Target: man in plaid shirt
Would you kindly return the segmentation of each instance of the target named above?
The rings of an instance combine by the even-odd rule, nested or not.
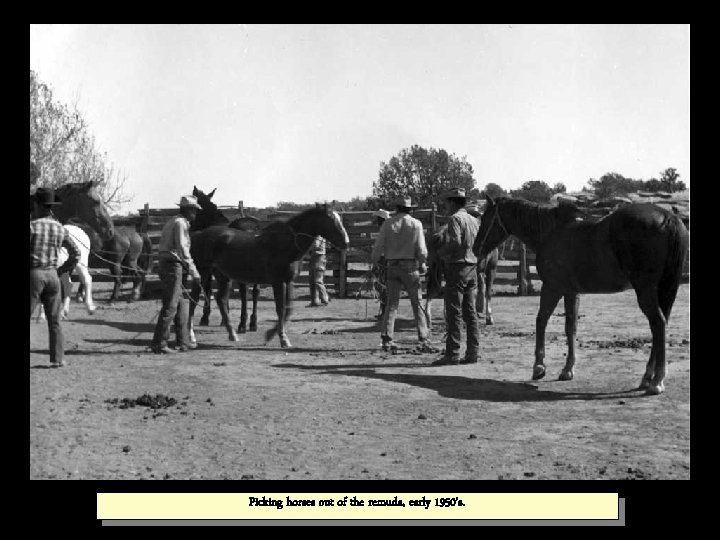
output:
[[[30,317],[36,309],[38,303],[42,303],[45,310],[49,333],[50,363],[55,367],[64,366],[64,340],[60,323],[62,303],[59,274],[71,271],[80,258],[80,252],[67,231],[52,214],[52,206],[60,203],[52,189],[39,188],[31,198],[34,219],[30,220]],[[69,258],[58,268],[58,253],[61,247],[66,247]]]

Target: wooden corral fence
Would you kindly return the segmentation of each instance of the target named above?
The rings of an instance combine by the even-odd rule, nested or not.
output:
[[[373,295],[370,274],[370,255],[377,233],[377,228],[372,211],[339,212],[350,239],[350,248],[342,252],[330,246],[327,251],[327,263],[325,283],[340,298]],[[512,237],[500,247],[501,258],[495,284],[517,286],[517,294],[526,295],[535,292],[531,281],[539,279],[535,271],[535,255],[518,240]],[[147,284],[150,291],[158,285],[157,268],[158,263],[157,250],[162,228],[169,218],[178,212],[178,208],[154,209],[147,204],[135,215],[112,218],[116,226],[133,226],[140,232],[146,232],[150,238],[153,248]],[[246,208],[241,200],[237,206],[218,206],[219,210],[231,221],[239,217],[251,216],[257,218],[262,227],[275,220],[285,221],[299,212],[289,211],[262,210]],[[435,208],[417,210],[412,214],[423,223],[425,231],[435,230],[447,222],[447,217],[439,214]],[[308,287],[308,260],[304,257],[296,285],[302,287]],[[101,282],[111,279],[106,271],[93,271],[94,278]]]

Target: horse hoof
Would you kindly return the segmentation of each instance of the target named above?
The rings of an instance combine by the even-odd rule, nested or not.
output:
[[[532,380],[537,380],[541,379],[545,376],[546,372],[545,366],[543,365],[538,365],[534,366],[533,371]]]
[[[201,318],[200,323],[199,321],[199,326],[209,326],[209,320],[206,318]]]
[[[658,385],[649,384],[646,389],[645,394],[646,395],[658,395],[664,392],[664,387],[663,383],[661,383]]]
[[[88,314],[92,315],[96,312],[97,308],[94,306],[90,306],[88,307],[87,308]]]
[[[232,341],[237,342],[240,340],[235,332],[233,332],[229,334],[229,340]]]
[[[281,346],[281,348],[291,348],[292,346],[290,342],[287,338],[281,338],[280,342]]]
[[[573,371],[571,370],[563,370],[559,376],[558,380],[563,381],[569,381],[573,379],[574,375]]]
[[[643,390],[648,389],[649,385],[650,387],[650,382],[651,378],[649,377],[643,377],[639,386],[638,389]]]
[[[246,328],[240,327],[237,330],[237,332],[243,334],[247,332]]]
[[[486,325],[493,325],[494,323],[492,317],[488,317],[487,319],[486,317]]]
[[[249,331],[254,332],[256,332],[258,329],[257,325],[253,325],[251,324],[249,328]]]

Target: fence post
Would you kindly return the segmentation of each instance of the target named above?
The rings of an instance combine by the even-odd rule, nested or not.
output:
[[[339,297],[342,298],[346,298],[347,294],[347,249],[343,249],[345,250],[340,250],[339,259],[338,291]],[[343,219],[343,214],[341,211],[340,216],[344,226],[346,226]]]
[[[243,200],[240,200],[238,204],[238,208],[240,212],[240,216],[243,217],[245,217],[244,208],[244,204]]]
[[[524,296],[528,294],[527,287],[526,275],[527,267],[527,261],[526,248],[525,244],[521,242],[520,245],[520,258],[518,272],[518,296]]]
[[[139,232],[146,233],[147,231],[149,226],[149,222],[150,210],[149,203],[145,203],[144,206],[143,218],[141,224],[141,231]]]
[[[434,202],[432,202],[431,207],[431,226],[433,233],[436,231],[436,222],[437,204]]]

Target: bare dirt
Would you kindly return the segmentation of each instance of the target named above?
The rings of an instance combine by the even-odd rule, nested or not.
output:
[[[265,345],[264,334],[277,317],[267,288],[259,309],[259,331],[241,335],[238,343],[229,342],[214,308],[209,327],[196,327],[200,347],[195,351],[163,356],[146,353],[160,301],[105,303],[110,291],[98,286],[98,311],[91,317],[75,302],[65,326],[68,367],[49,370],[46,324],[30,321],[30,479],[624,479],[690,479],[690,355],[689,284],[681,286],[668,329],[666,393],[650,397],[637,390],[650,350],[650,330],[632,291],[611,295],[583,295],[578,326],[578,355],[574,381],[558,382],[566,351],[561,303],[547,327],[547,378],[531,382],[537,297],[502,296],[494,299],[495,325],[481,328],[481,363],[473,365],[433,367],[428,364],[438,356],[411,352],[417,341],[408,300],[402,299],[396,330],[401,353],[393,356],[380,350],[379,330],[374,319],[378,306],[373,299],[335,299],[326,308],[308,308],[306,297],[298,296],[289,332],[293,348],[281,350],[277,338]],[[435,307],[434,341],[442,340],[442,309]],[[239,320],[239,300],[232,300],[232,318]]]

